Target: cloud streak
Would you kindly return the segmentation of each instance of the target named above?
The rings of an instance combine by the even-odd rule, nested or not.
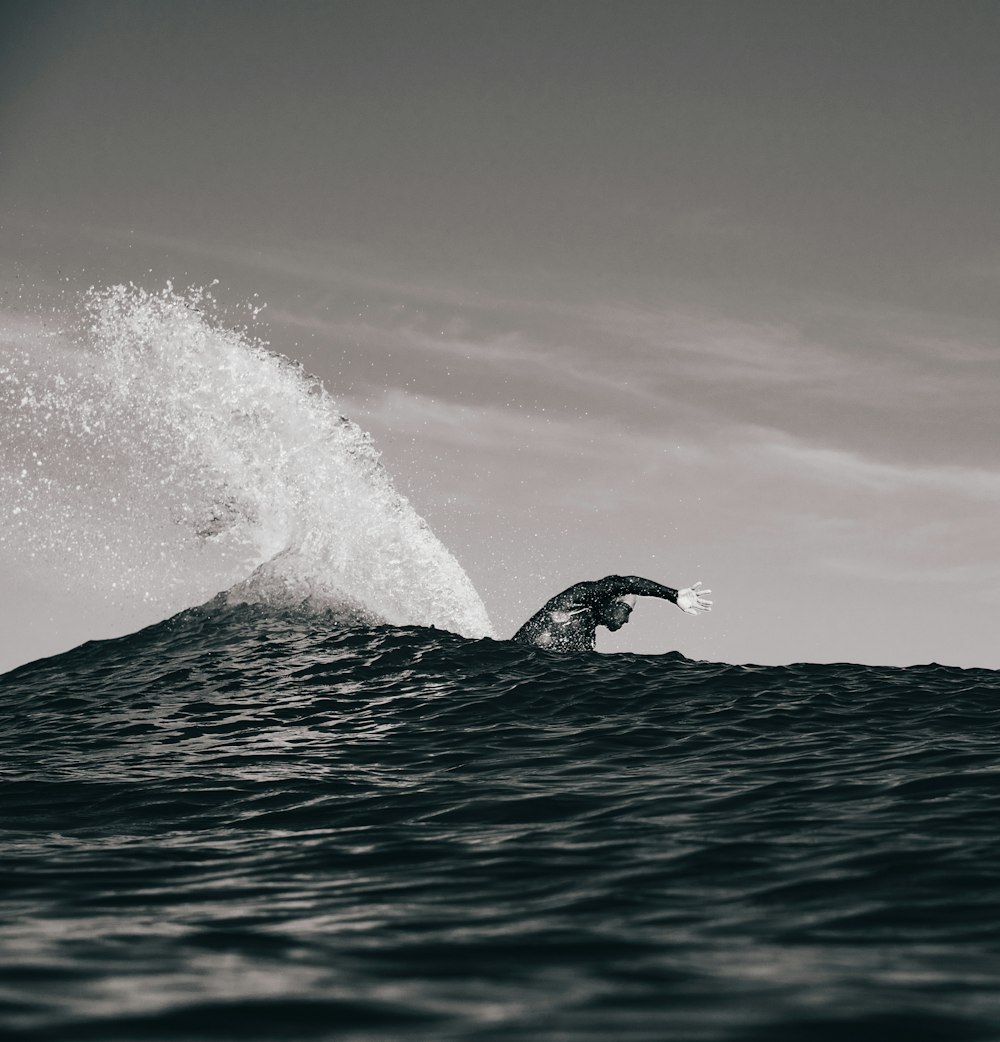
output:
[[[932,493],[946,499],[954,497],[985,503],[1000,503],[1000,470],[956,465],[925,465],[886,461],[839,449],[809,444],[779,432],[750,429],[743,432],[732,431],[733,443],[742,446],[738,451],[751,464],[781,475],[792,476],[799,480],[829,484],[871,495],[889,496],[910,492]]]

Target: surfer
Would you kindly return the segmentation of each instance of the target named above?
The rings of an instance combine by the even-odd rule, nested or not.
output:
[[[553,597],[513,635],[514,641],[552,650],[567,651],[594,650],[596,629],[600,624],[615,632],[628,622],[634,604],[623,598],[639,596],[659,597],[674,603],[684,612],[694,615],[710,611],[713,602],[705,597],[711,590],[701,590],[699,581],[688,588],[677,590],[638,576],[612,576],[597,580],[577,583]]]

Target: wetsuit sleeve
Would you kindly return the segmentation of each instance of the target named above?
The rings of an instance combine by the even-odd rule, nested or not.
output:
[[[618,597],[631,594],[640,596],[657,597],[676,603],[678,590],[638,576],[608,576],[590,585],[599,598]]]

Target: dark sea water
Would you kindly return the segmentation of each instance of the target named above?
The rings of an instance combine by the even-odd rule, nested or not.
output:
[[[425,628],[347,628],[334,618],[215,601],[123,639],[92,643],[0,676],[1,1026],[10,1038],[29,1040],[235,1039],[442,1040],[983,1040],[1000,1038],[1000,674],[932,665],[903,669],[852,665],[734,666],[663,656],[562,655]]]

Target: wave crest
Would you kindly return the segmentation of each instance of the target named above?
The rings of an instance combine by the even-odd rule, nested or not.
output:
[[[476,637],[493,633],[485,607],[463,569],[404,497],[395,491],[368,434],[341,413],[335,401],[318,381],[241,330],[222,327],[205,290],[177,293],[169,286],[157,294],[126,285],[88,292],[82,321],[72,334],[21,333],[0,372],[0,403],[18,416],[10,459],[3,462],[3,519],[7,548],[119,599],[133,597],[171,613],[226,588],[233,602],[353,606],[361,617],[399,625],[432,625]]]

